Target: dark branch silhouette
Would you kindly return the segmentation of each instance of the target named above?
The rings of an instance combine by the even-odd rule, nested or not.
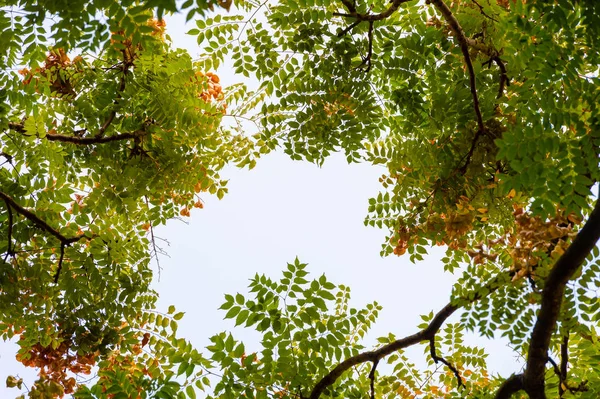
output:
[[[360,21],[377,21],[385,19],[391,16],[395,12],[397,11],[402,4],[414,0],[392,0],[390,5],[387,9],[380,13],[375,14],[367,13],[358,13],[355,6],[353,2],[346,0],[342,1],[342,2],[348,11],[348,13],[333,13],[334,16],[338,16],[350,18],[354,18]]]
[[[122,71],[122,74],[120,78],[120,83],[118,88],[116,97],[113,102],[114,106],[117,106],[119,101],[122,97],[121,94],[125,90],[126,82],[126,78],[130,65],[130,61],[128,62],[126,57],[125,50],[122,50],[124,60],[121,67]],[[116,109],[113,109],[109,115],[107,119],[101,127],[95,136],[98,138],[102,137],[113,121],[117,113]]]
[[[552,335],[555,330],[557,321],[564,296],[566,284],[570,280],[592,250],[600,238],[600,201],[597,201],[595,206],[586,223],[573,240],[571,244],[564,253],[557,261],[546,279],[542,293],[541,305],[535,325],[531,336],[523,382],[526,391],[531,399],[546,399],[545,390],[545,373],[548,360],[548,351]]]
[[[508,399],[512,397],[512,395],[524,389],[523,374],[513,374],[503,382],[497,392],[496,391],[495,399]]]
[[[438,356],[436,351],[435,344],[435,336],[430,339],[430,355],[436,364],[440,362],[447,366],[455,375],[458,381],[458,386],[464,388],[465,386],[458,370],[452,364],[442,357]]]
[[[45,139],[52,141],[65,142],[80,145],[84,145],[99,144],[123,140],[127,140],[142,137],[149,133],[141,129],[133,132],[101,137],[93,136],[95,137],[83,137],[55,134],[46,134]],[[9,128],[19,133],[25,133],[25,129],[23,124],[10,122],[9,124]]]
[[[6,206],[8,214],[8,218],[7,245],[7,251],[4,260],[5,262],[8,258],[8,256],[13,256],[14,252],[12,248],[12,237],[13,219],[12,210],[10,204],[8,200],[4,199]]]
[[[64,251],[66,247],[82,239],[89,239],[93,238],[84,234],[72,237],[67,237],[62,234],[56,229],[51,226],[46,222],[35,214],[17,203],[14,199],[5,193],[0,191],[0,196],[5,202],[9,210],[9,250],[11,247],[10,243],[12,232],[12,225],[13,225],[11,208],[16,212],[32,222],[37,226],[59,240],[60,244],[60,256],[56,272],[53,281],[58,282],[64,256]]]
[[[375,360],[373,363],[371,370],[368,377],[369,377],[370,381],[370,399],[375,399],[375,386],[374,388],[375,382],[375,374],[377,366],[379,362],[379,360]]]

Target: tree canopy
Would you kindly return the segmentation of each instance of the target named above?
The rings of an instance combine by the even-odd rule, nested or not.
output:
[[[600,346],[598,342],[600,267],[600,206],[597,201],[600,142],[599,79],[600,3],[594,0],[411,0],[281,0],[145,1],[38,2],[7,0],[0,9],[0,159],[0,332],[5,340],[18,337],[17,360],[39,371],[39,377],[27,391],[30,398],[194,398],[205,390],[208,397],[305,398],[422,398],[598,397],[600,393]],[[381,336],[375,348],[365,348],[362,339],[381,310],[376,302],[363,309],[349,308],[350,289],[321,277],[311,280],[306,265],[297,259],[289,264],[280,279],[255,275],[246,294],[225,295],[224,317],[262,334],[261,350],[249,354],[233,331],[212,336],[212,345],[202,351],[177,335],[177,321],[184,315],[172,308],[161,314],[151,283],[160,251],[153,229],[173,218],[190,216],[190,208],[202,208],[201,191],[221,198],[228,190],[219,172],[227,164],[252,168],[264,153],[281,150],[296,160],[321,164],[332,152],[344,152],[348,161],[387,166],[380,194],[369,201],[365,224],[389,232],[380,255],[407,256],[421,262],[432,245],[447,247],[440,269],[460,275],[446,306],[433,312],[423,308],[423,321],[409,337]],[[463,341],[466,330],[488,337],[506,336],[526,365],[509,376],[490,376],[483,351]],[[162,16],[176,12],[185,13],[202,54],[198,60],[171,45]],[[257,84],[228,85],[215,73],[225,60],[231,60],[236,73]],[[420,370],[402,351],[412,345],[425,345],[428,367]],[[25,381],[10,375],[6,385],[21,388]],[[76,379],[81,374],[97,376],[86,384]],[[459,312],[461,323],[445,322]]]

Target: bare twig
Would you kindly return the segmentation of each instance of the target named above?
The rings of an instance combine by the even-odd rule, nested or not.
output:
[[[435,343],[435,335],[429,340],[430,344],[430,355],[436,364],[440,362],[447,366],[454,374],[457,378],[459,387],[465,388],[465,386],[458,370],[452,364],[442,357],[438,356],[436,352]]]
[[[162,270],[159,259],[159,249],[156,243],[155,235],[154,235],[152,223],[148,222],[150,223],[150,229],[149,227],[151,237],[151,241],[153,248],[154,254],[155,254],[158,271],[158,281],[160,281],[161,274]],[[143,197],[145,198],[146,205],[149,211],[149,201],[147,197],[147,196]],[[165,253],[161,249],[160,253]]]

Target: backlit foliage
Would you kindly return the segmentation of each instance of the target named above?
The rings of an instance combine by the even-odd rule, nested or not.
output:
[[[600,235],[600,206],[596,204],[600,148],[599,73],[600,2],[593,0],[374,0],[337,0],[85,1],[68,2],[4,1],[0,15],[0,233],[0,332],[5,340],[18,336],[18,361],[40,372],[27,394],[30,398],[53,398],[71,394],[84,398],[193,398],[211,382],[209,397],[346,398],[507,398],[511,396],[597,398],[600,393],[598,340],[600,268],[595,244]],[[399,338],[390,333],[369,350],[362,341],[381,308],[375,303],[361,310],[349,307],[350,288],[329,282],[325,276],[309,281],[305,265],[295,260],[277,281],[257,274],[250,282],[250,295],[226,295],[222,308],[236,324],[259,331],[259,347],[247,348],[231,331],[213,335],[205,357],[175,333],[182,313],[156,310],[157,295],[149,287],[154,274],[151,261],[161,253],[153,228],[173,218],[190,216],[193,208],[203,208],[202,195],[224,196],[228,189],[218,173],[227,164],[253,167],[260,155],[280,148],[293,159],[322,164],[332,152],[343,152],[348,160],[386,166],[381,192],[367,202],[365,224],[388,232],[380,254],[403,256],[420,262],[433,244],[447,249],[440,268],[458,275],[447,306],[424,316],[414,335]],[[503,334],[526,365],[512,376],[489,375],[483,351],[464,342],[466,330],[491,338]],[[199,60],[172,48],[164,16],[170,12],[185,12],[201,52]],[[215,70],[228,61],[246,82],[227,87]],[[423,343],[426,359],[418,367],[403,349]],[[6,385],[22,389],[25,381],[10,375]],[[444,323],[458,311],[460,323]],[[87,384],[76,375],[96,374]],[[431,295],[424,278],[421,283],[423,295]]]

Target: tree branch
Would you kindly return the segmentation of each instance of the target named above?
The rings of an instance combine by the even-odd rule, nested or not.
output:
[[[375,377],[375,373],[379,360],[375,360],[373,363],[371,370],[368,377],[369,377],[370,381],[370,399],[375,399],[375,390],[374,385]]]
[[[433,4],[440,12],[453,32],[457,40],[466,64],[469,76],[471,93],[473,98],[473,106],[476,116],[479,131],[484,131],[485,128],[482,115],[480,108],[478,96],[476,88],[476,78],[469,52],[469,44],[466,36],[462,28],[450,9],[444,2],[443,0],[427,0],[427,4]],[[477,139],[480,132],[478,132]]]
[[[545,366],[548,361],[548,350],[552,335],[555,329],[565,291],[565,286],[582,264],[587,256],[592,250],[600,238],[600,201],[597,201],[593,210],[588,219],[571,244],[555,264],[545,281],[541,301],[541,307],[531,335],[523,384],[531,399],[545,399]]]
[[[124,59],[122,66],[122,72],[116,98],[114,100],[113,105],[118,105],[118,102],[121,98],[121,93],[125,90],[126,80],[126,76],[128,72],[129,66],[128,62],[124,60],[126,60],[125,54],[125,50],[121,50],[123,51]],[[111,124],[116,116],[117,111],[114,108],[109,115],[109,116],[105,122],[98,131],[95,136],[97,138],[103,137],[105,132]]]
[[[133,132],[114,135],[115,136],[97,137],[90,137],[82,138],[71,136],[62,135],[54,134],[47,134],[46,137],[49,141],[55,141],[73,143],[73,144],[82,145],[99,144],[111,142],[138,138],[146,135],[148,133],[143,130],[138,130]]]
[[[511,399],[512,395],[524,389],[523,374],[513,374],[502,383],[498,391],[496,392],[495,399]]]
[[[341,38],[353,29],[362,22],[361,20],[357,20],[351,24],[347,27],[339,32],[337,35],[337,36]]]
[[[65,245],[61,243],[60,248],[60,256],[56,272],[54,276],[54,283],[57,284],[59,279],[60,274],[64,257]]]
[[[20,205],[12,198],[8,195],[0,191],[0,197],[15,210],[15,211],[31,221],[44,230],[56,238],[64,245],[68,245],[78,241],[84,238],[90,238],[83,234],[78,236],[72,237],[66,237],[57,230],[52,227],[32,212],[28,210]]]
[[[385,345],[376,350],[364,352],[349,358],[340,363],[316,384],[311,393],[308,399],[318,399],[325,389],[335,383],[341,376],[344,372],[357,365],[368,362],[375,362],[397,351],[419,343],[423,341],[431,341],[435,336],[445,321],[457,310],[462,307],[451,302],[438,312],[426,327],[418,332]],[[467,304],[472,303],[482,298],[497,288],[497,284],[501,278],[500,274],[489,281],[485,286],[488,290],[486,294],[481,294],[482,290],[469,297],[470,296],[463,297]]]
[[[340,363],[316,384],[309,397],[311,399],[318,399],[325,389],[337,381],[345,371],[359,364],[367,362],[377,362],[381,359],[399,350],[431,339],[438,331],[441,326],[458,308],[458,307],[450,303],[439,311],[426,328],[414,334],[387,344],[376,350],[372,351],[364,352],[349,358]]]
[[[12,248],[12,237],[13,219],[12,210],[9,201],[6,199],[4,199],[6,206],[8,214],[8,231],[7,233],[8,237],[7,250],[6,255],[4,259],[5,263],[8,258],[8,256],[13,256],[14,252]]]
[[[65,247],[82,239],[92,239],[84,234],[72,237],[66,237],[32,212],[21,206],[12,198],[3,192],[0,192],[0,196],[5,202],[9,210],[9,254],[11,251],[10,241],[12,233],[12,215],[11,208],[35,224],[60,241],[60,256],[56,272],[54,278],[55,283],[57,283],[61,272]]]
[[[476,1],[478,0],[471,0],[471,2],[475,4],[479,9],[481,14],[487,18],[495,22],[498,22],[498,20],[488,15],[484,10],[483,6]]]
[[[374,23],[373,21],[369,21],[368,38],[368,49],[367,54],[363,59],[362,64],[358,67],[366,66],[365,72],[368,73],[370,70],[372,65],[373,35]]]
[[[342,2],[348,10],[348,13],[334,13],[333,16],[339,16],[351,18],[355,18],[360,21],[377,21],[385,19],[389,17],[398,10],[401,4],[406,3],[414,0],[393,0],[390,2],[391,4],[387,9],[380,13],[375,14],[367,13],[358,13],[353,3],[347,0],[342,0]]]
[[[561,399],[564,393],[563,381],[566,385],[568,370],[568,349],[569,337],[568,333],[563,337],[563,341],[561,344],[561,358],[560,373],[559,396]]]
[[[458,386],[465,388],[465,386],[458,370],[452,364],[442,357],[438,356],[436,352],[435,343],[435,334],[430,340],[430,355],[436,364],[440,362],[447,366],[455,375],[458,381]]]
[[[110,142],[137,138],[145,136],[148,132],[144,130],[139,130],[132,132],[119,134],[112,136],[100,137],[96,136],[92,137],[81,137],[57,134],[46,134],[45,138],[50,141],[66,142],[78,145],[86,145],[107,143]],[[24,125],[20,123],[9,122],[9,128],[19,133],[25,133]]]

